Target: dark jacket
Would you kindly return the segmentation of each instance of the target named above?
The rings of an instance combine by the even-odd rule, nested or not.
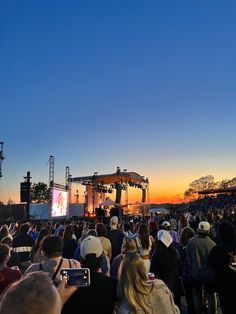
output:
[[[27,234],[20,234],[20,235],[13,238],[13,251],[17,253],[20,259],[21,263],[25,262],[30,260],[30,256],[29,256],[33,246],[34,246],[35,241]]]
[[[76,313],[85,314],[96,314],[100,313],[105,314],[112,314],[115,302],[117,301],[117,292],[116,294],[117,286],[117,280],[114,278],[108,277],[101,273],[97,272],[91,272],[91,283],[89,287],[82,287],[78,288],[65,304],[62,310],[62,314],[78,314]]]

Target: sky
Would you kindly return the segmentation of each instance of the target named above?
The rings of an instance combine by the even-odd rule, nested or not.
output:
[[[9,198],[19,202],[19,186],[27,171],[31,171],[32,182],[48,181],[48,160],[50,155],[55,156],[55,182],[64,183],[65,167],[69,165],[72,176],[92,175],[95,171],[101,174],[114,172],[118,166],[148,177],[150,182],[150,202],[173,202],[181,196],[193,180],[211,173],[217,180],[236,177],[236,146],[235,142],[236,90],[236,2],[217,0],[201,1],[177,0],[99,0],[49,0],[33,1],[1,0],[0,5],[0,141],[4,142],[3,176],[0,182],[0,200],[6,202]],[[131,191],[132,198],[141,201],[141,191]]]

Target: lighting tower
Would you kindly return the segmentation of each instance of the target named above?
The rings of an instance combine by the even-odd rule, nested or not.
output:
[[[71,202],[71,182],[70,180],[71,176],[69,167],[67,165],[66,170],[65,181],[65,185],[68,192],[68,199],[70,205]]]
[[[49,158],[49,187],[53,187],[54,183],[54,156],[51,155]]]
[[[65,183],[65,184],[68,189],[70,174],[70,170],[68,166],[66,168]]]
[[[0,143],[0,179],[2,176],[2,163],[4,159],[3,154],[3,144],[5,143],[1,142]]]

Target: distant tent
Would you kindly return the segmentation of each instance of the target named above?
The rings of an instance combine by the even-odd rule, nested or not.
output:
[[[170,211],[168,209],[164,208],[151,208],[150,210],[149,208],[149,213],[156,213],[154,212],[159,213],[169,213]]]

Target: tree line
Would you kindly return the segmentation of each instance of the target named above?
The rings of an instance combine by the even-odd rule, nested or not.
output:
[[[188,201],[195,199],[198,197],[198,192],[203,190],[212,189],[222,189],[230,187],[235,187],[236,185],[236,177],[229,179],[224,179],[220,181],[215,181],[215,177],[211,175],[207,175],[195,180],[189,184],[188,188],[184,193],[184,198],[187,202]]]

